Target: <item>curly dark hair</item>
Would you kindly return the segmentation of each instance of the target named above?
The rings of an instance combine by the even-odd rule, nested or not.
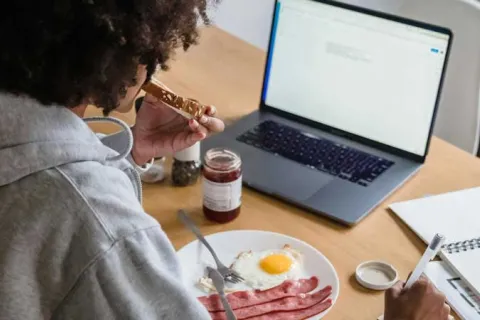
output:
[[[0,91],[21,95],[27,95],[46,105],[56,104],[72,108],[85,102],[103,109],[105,115],[118,106],[120,98],[125,96],[127,88],[136,84],[136,73],[139,65],[147,65],[149,78],[158,66],[165,70],[169,59],[177,48],[187,49],[198,40],[197,26],[200,20],[209,25],[207,8],[210,4],[214,5],[221,0],[21,0],[16,0],[0,10],[0,39],[2,46],[0,53]]]

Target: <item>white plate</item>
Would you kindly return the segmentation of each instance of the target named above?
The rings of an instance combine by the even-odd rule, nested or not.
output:
[[[332,286],[332,307],[321,314],[309,319],[314,320],[323,318],[332,308],[338,298],[339,292],[339,281],[338,276],[333,266],[325,256],[309,244],[294,238],[280,234],[262,231],[230,231],[213,234],[205,237],[214,249],[222,262],[227,265],[231,264],[236,256],[241,252],[250,250],[257,251],[281,248],[286,244],[290,245],[294,249],[299,251],[304,254],[304,267],[306,272],[311,276],[317,276],[320,281],[319,287],[322,288],[328,285]],[[214,262],[209,252],[196,239],[178,251],[178,255],[187,287],[195,297],[206,296],[205,292],[196,287],[199,278],[205,273],[205,269],[207,265],[214,266]]]

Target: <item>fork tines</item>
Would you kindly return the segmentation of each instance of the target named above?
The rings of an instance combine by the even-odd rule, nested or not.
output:
[[[227,275],[226,275],[225,279],[230,282],[233,283],[239,283],[244,281],[246,280],[237,273],[233,271],[232,272]]]

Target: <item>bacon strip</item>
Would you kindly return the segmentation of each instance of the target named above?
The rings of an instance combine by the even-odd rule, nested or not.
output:
[[[312,294],[301,294],[295,297],[289,297],[278,300],[271,301],[263,304],[253,306],[235,310],[234,312],[238,320],[259,316],[273,312],[302,310],[313,306],[320,303],[329,297],[332,291],[332,286],[328,286],[325,288]],[[212,320],[227,320],[226,314],[223,312],[216,312],[210,313]]]
[[[318,285],[319,281],[317,277],[311,277],[313,278],[293,281],[294,280],[288,280],[277,286],[268,290],[262,291],[258,290],[252,291],[241,291],[232,293],[226,296],[233,310],[261,304],[272,301],[288,297],[293,297],[303,293],[307,293],[313,291]],[[213,295],[197,298],[206,308],[209,312],[224,311],[220,298],[217,293]]]
[[[303,320],[319,314],[323,312],[332,306],[332,301],[333,300],[329,299],[325,301],[306,309],[293,311],[281,312],[275,312],[263,315],[256,317],[248,318],[248,320]]]

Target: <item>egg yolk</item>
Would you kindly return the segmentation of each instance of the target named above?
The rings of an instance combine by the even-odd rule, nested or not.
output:
[[[279,274],[287,272],[290,268],[292,264],[292,260],[288,257],[284,255],[280,254],[272,254],[262,259],[259,264],[262,270],[269,274],[276,275],[274,274]]]

